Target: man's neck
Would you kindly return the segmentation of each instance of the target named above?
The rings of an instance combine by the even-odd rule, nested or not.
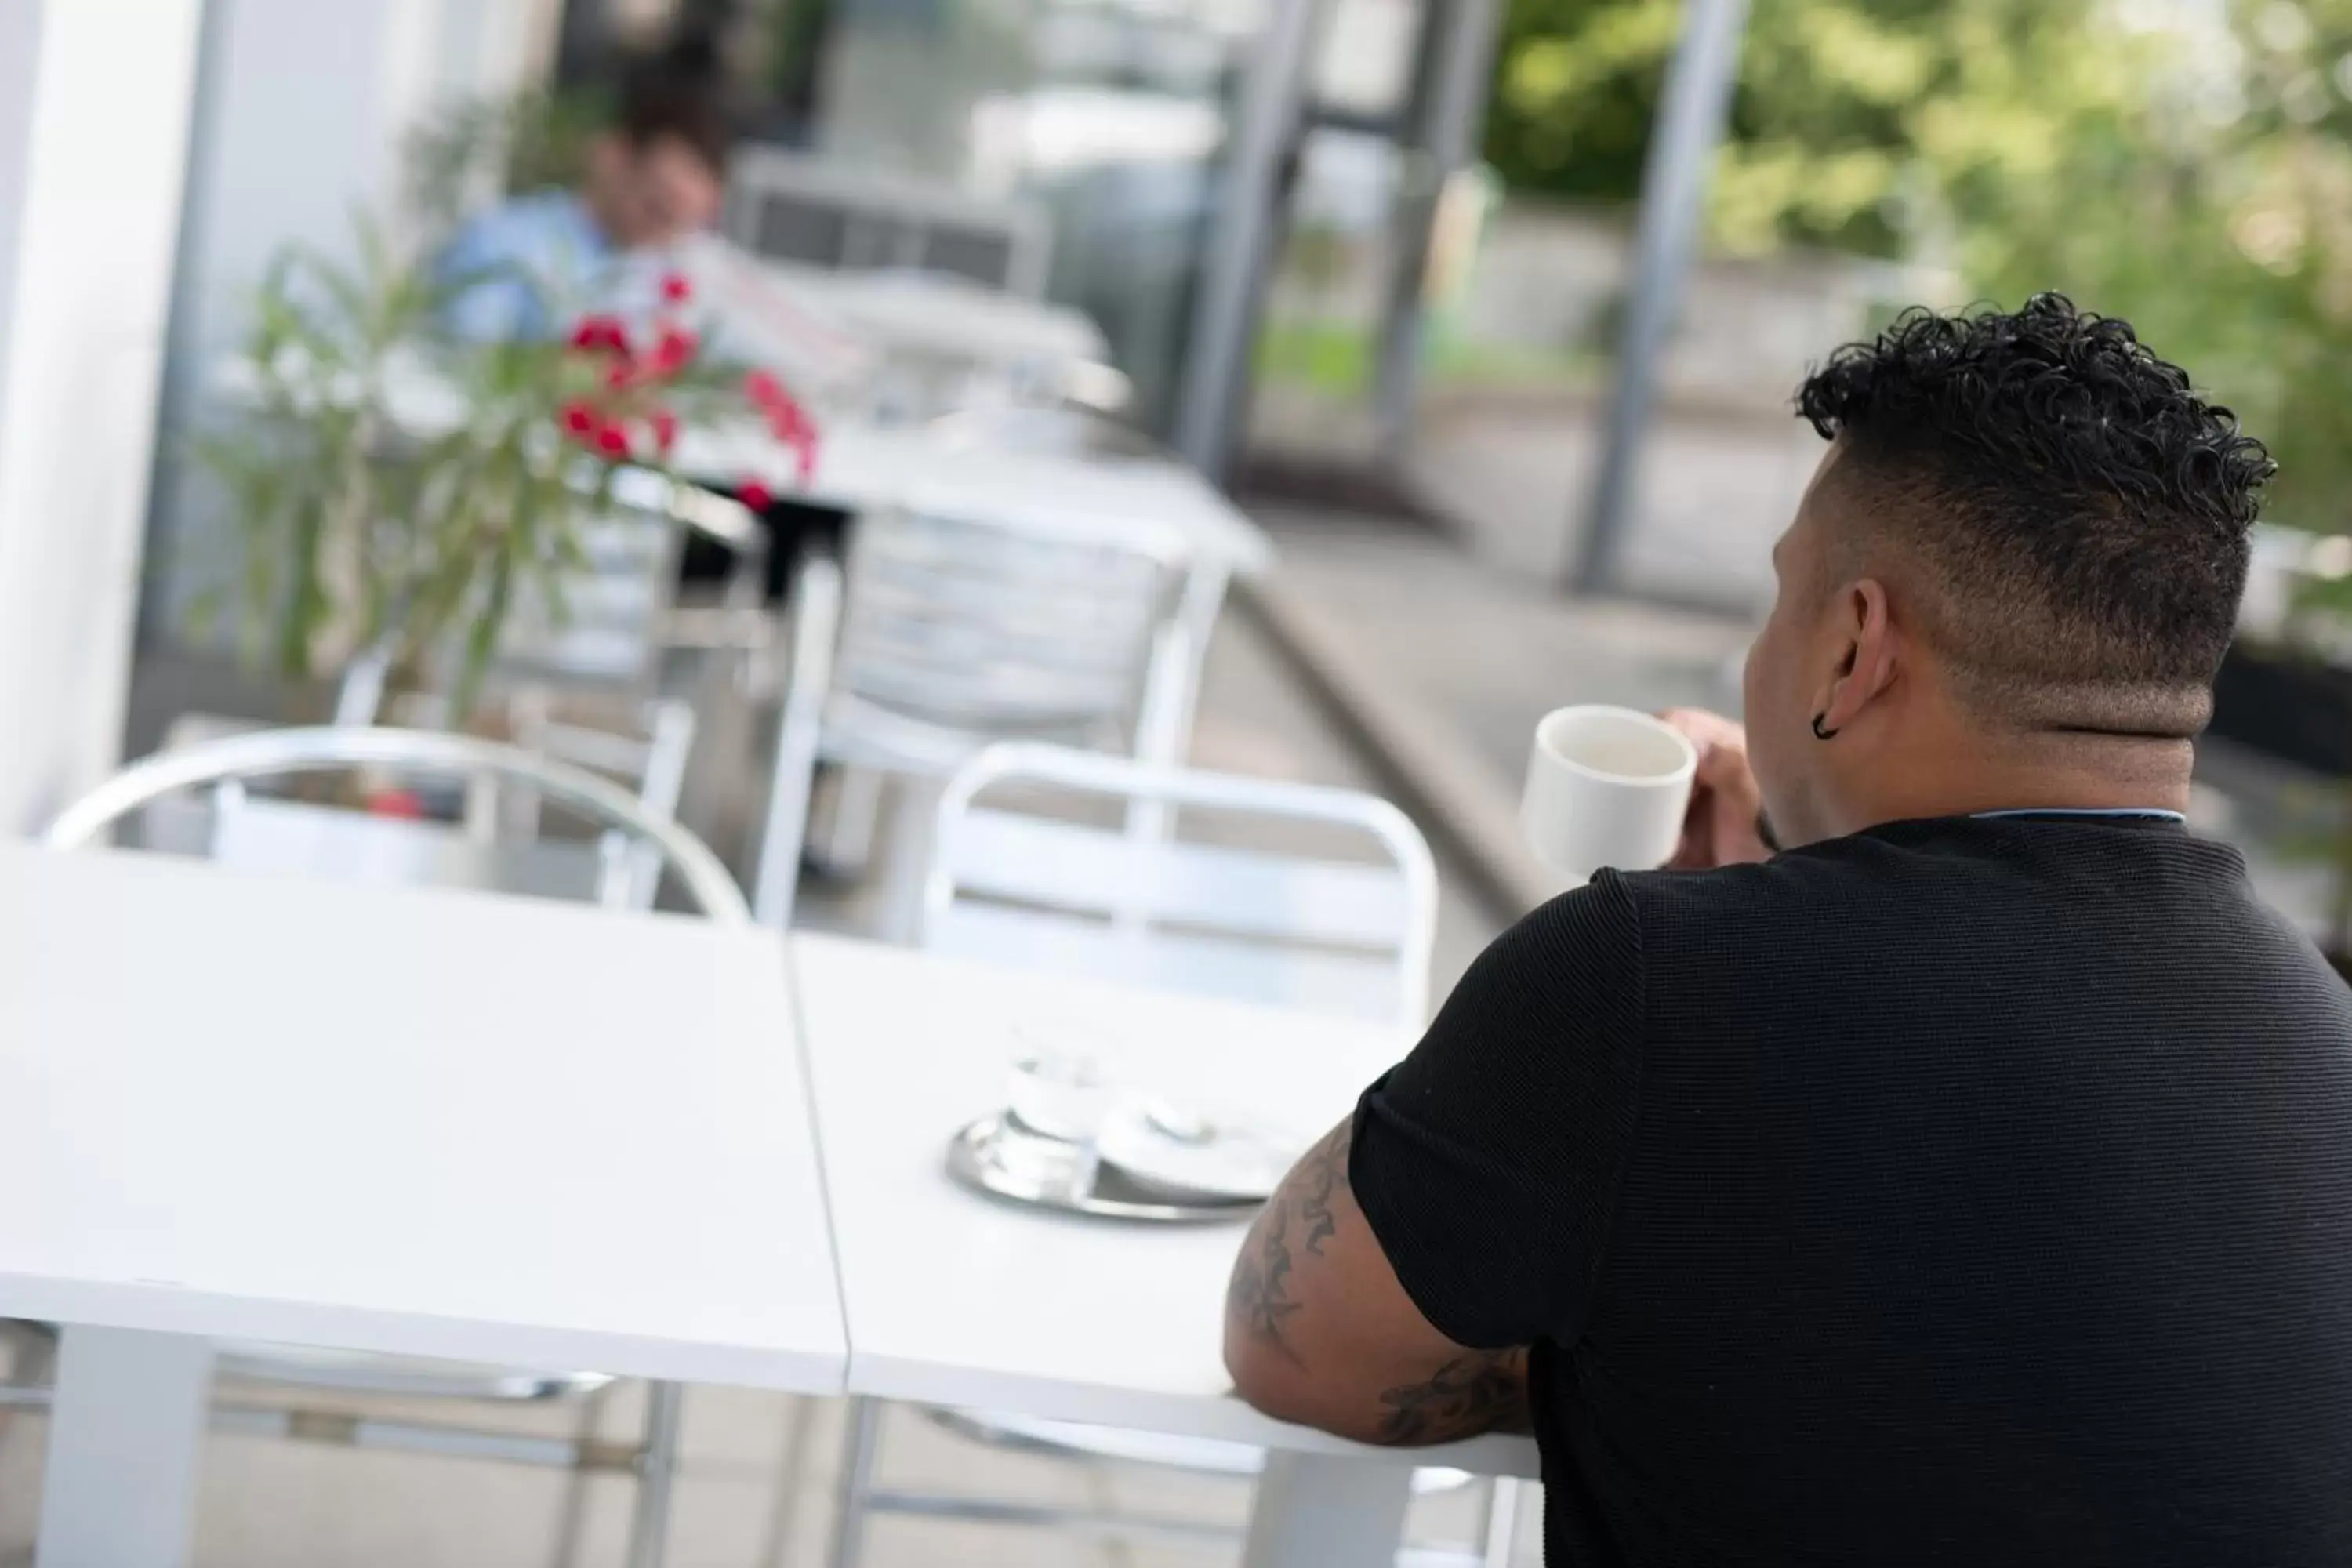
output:
[[[1976,754],[1924,759],[1869,781],[1853,804],[1854,829],[1886,822],[2009,810],[2187,810],[2194,749],[2188,741],[2113,736],[2063,736]]]

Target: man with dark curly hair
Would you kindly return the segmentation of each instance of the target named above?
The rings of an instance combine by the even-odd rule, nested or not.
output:
[[[1242,1395],[1271,1413],[1376,1443],[1424,1444],[1525,1423],[1544,1455],[1547,1560],[1561,1568],[1695,1563],[2338,1565],[2352,1562],[2352,996],[2303,936],[2253,899],[2237,855],[2186,830],[2192,751],[2233,626],[2268,456],[2125,325],[2045,295],[2014,313],[1908,314],[1874,342],[1840,350],[1801,390],[1798,408],[1832,444],[1776,558],[1780,595],[1746,670],[1746,731],[1706,714],[1676,715],[1703,756],[1678,870],[1601,874],[1507,931],[1473,967],[1422,1042],[1293,1174],[1245,1242],[1230,1294],[1226,1357]]]

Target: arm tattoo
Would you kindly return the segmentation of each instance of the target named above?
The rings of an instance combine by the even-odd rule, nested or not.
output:
[[[1351,1126],[1344,1122],[1313,1147],[1267,1204],[1245,1242],[1232,1278],[1227,1297],[1228,1313],[1254,1337],[1268,1345],[1295,1365],[1304,1367],[1303,1358],[1284,1332],[1285,1322],[1302,1306],[1286,1294],[1294,1263],[1291,1237],[1295,1217],[1305,1228],[1298,1244],[1310,1257],[1323,1257],[1323,1244],[1338,1233],[1333,1196],[1346,1186]]]
[[[1283,1322],[1302,1305],[1286,1298],[1286,1281],[1293,1267],[1287,1239],[1288,1220],[1278,1194],[1245,1242],[1229,1284],[1227,1305],[1229,1316],[1244,1324],[1251,1336],[1265,1342],[1291,1363],[1303,1367],[1303,1361],[1283,1334]]]
[[[1226,1297],[1230,1331],[1272,1352],[1302,1372],[1308,1370],[1299,1343],[1316,1336],[1294,1332],[1304,1303],[1290,1293],[1306,1261],[1326,1258],[1326,1244],[1339,1236],[1348,1192],[1352,1123],[1342,1123],[1302,1157],[1257,1217],[1236,1262]],[[1359,1404],[1363,1426],[1351,1418],[1345,1429],[1376,1443],[1402,1447],[1444,1443],[1496,1429],[1525,1431],[1530,1426],[1523,1348],[1493,1352],[1464,1352],[1446,1360],[1423,1382],[1386,1388],[1378,1396],[1377,1415]]]
[[[1458,1357],[1445,1363],[1426,1382],[1386,1389],[1380,1397],[1385,1410],[1376,1441],[1395,1446],[1418,1446],[1453,1441],[1496,1430],[1527,1431],[1529,1427],[1524,1349]]]
[[[1343,1123],[1317,1143],[1303,1159],[1296,1174],[1299,1212],[1309,1226],[1302,1244],[1307,1252],[1320,1258],[1324,1242],[1337,1234],[1337,1218],[1331,1203],[1335,1194],[1348,1185],[1347,1169],[1352,1136],[1352,1124]]]

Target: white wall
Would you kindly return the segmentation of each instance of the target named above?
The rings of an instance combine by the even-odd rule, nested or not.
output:
[[[354,217],[389,218],[400,195],[401,153],[407,132],[438,104],[454,98],[509,92],[544,77],[552,51],[560,0],[210,0],[188,177],[188,214],[175,297],[164,416],[167,432],[184,428],[201,413],[207,371],[244,336],[249,319],[247,301],[280,248],[298,244],[346,262],[356,254]],[[147,621],[152,636],[179,641],[185,601],[220,575],[227,549],[225,526],[208,512],[201,489],[174,471],[163,487],[150,536],[160,557]]]
[[[202,0],[7,0],[0,5],[0,832],[27,832],[112,767],[118,744],[137,600],[140,550],[178,223]]]
[[[403,138],[436,104],[451,97],[513,90],[544,66],[548,0],[213,0],[215,38],[202,87],[190,180],[191,233],[182,299],[196,318],[184,340],[197,353],[218,352],[244,330],[244,300],[279,247],[296,242],[342,258],[353,254],[353,216],[365,208],[382,216],[398,195]]]

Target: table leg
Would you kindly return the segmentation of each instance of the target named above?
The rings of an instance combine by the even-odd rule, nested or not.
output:
[[[37,1568],[178,1568],[188,1557],[201,1438],[205,1428],[215,1352],[208,1341],[141,1331],[67,1326],[58,1354],[36,1559]]]
[[[1330,1456],[1276,1452],[1269,1454],[1257,1489],[1243,1557],[1243,1568],[1392,1568],[1402,1543],[1406,1512],[1411,1501],[1412,1471],[1410,1466]]]

